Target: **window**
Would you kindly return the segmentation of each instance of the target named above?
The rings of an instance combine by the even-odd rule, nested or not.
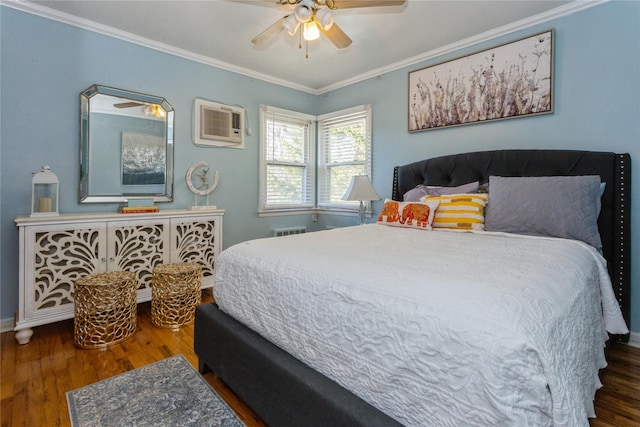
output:
[[[260,191],[259,214],[264,215],[283,213],[308,212],[318,209],[336,211],[358,211],[359,201],[343,201],[342,197],[346,191],[354,175],[371,175],[371,105],[364,105],[323,115],[319,117],[263,105],[260,108]],[[315,140],[316,119],[318,126],[318,163],[313,155],[316,151]],[[370,201],[365,201],[366,212],[370,212]],[[317,192],[315,182],[316,174],[318,181]]]
[[[318,168],[318,207],[323,209],[352,210],[358,210],[359,202],[355,201],[345,201],[341,199],[348,188],[353,175],[367,175],[371,178],[371,105],[364,105],[349,109],[323,115],[318,117],[318,151],[319,155]],[[365,202],[366,211],[370,213],[370,201]]]
[[[314,153],[315,117],[309,115],[262,105],[260,109],[260,122],[262,127],[260,134],[260,196],[259,213],[264,213],[288,210],[312,210],[315,206],[315,158]]]

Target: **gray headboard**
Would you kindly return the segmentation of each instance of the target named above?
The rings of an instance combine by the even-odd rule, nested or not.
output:
[[[600,175],[602,181],[607,183],[602,199],[602,208],[598,223],[603,246],[603,255],[607,259],[609,272],[615,292],[626,322],[630,322],[630,198],[631,162],[629,154],[570,150],[497,150],[449,155],[420,161],[394,168],[393,187],[393,200],[402,200],[403,194],[419,185],[455,186],[474,181],[487,182],[490,175],[503,176],[551,176]],[[629,335],[616,338],[622,341],[628,341]]]

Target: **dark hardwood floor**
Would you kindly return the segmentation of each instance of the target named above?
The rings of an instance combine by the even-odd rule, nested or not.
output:
[[[596,392],[595,407],[597,418],[590,420],[590,427],[621,426],[640,426],[640,348],[633,347],[622,344],[614,344],[607,355],[608,366],[600,372],[600,377],[603,387]]]
[[[73,343],[73,320],[68,320],[35,328],[31,342],[26,345],[18,345],[12,332],[3,333],[0,340],[1,364],[1,396],[0,417],[2,426],[69,426],[70,422],[65,392],[69,391],[180,353],[196,368],[198,359],[193,351],[193,324],[174,330],[153,327],[150,318],[150,303],[142,303],[138,309],[138,328],[133,337],[121,343],[99,350],[78,350]],[[616,344],[608,355],[609,366],[600,373],[604,386],[596,395],[596,411],[599,418],[591,420],[591,427],[610,426],[640,426],[640,349]],[[229,404],[249,427],[264,425],[252,411],[212,374],[208,373],[204,378]],[[211,301],[210,292],[204,291],[203,302]]]

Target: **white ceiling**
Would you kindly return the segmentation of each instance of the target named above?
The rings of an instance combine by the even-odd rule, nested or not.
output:
[[[282,32],[266,46],[256,47],[251,44],[251,39],[292,10],[292,6],[279,6],[273,1],[252,0],[106,1],[99,0],[69,1],[48,0],[44,1],[2,0],[3,4],[72,24],[238,72],[313,93],[321,93],[357,81],[422,61],[431,57],[582,9],[601,2],[541,0],[461,1],[409,0],[402,6],[344,9],[336,10],[336,22],[353,41],[350,47],[340,50],[324,37],[309,43],[309,58],[305,59],[304,47],[298,50],[299,37]]]

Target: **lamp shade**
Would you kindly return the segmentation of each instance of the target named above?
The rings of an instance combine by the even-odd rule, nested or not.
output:
[[[314,20],[313,20],[304,24],[303,33],[303,38],[308,41],[316,40],[320,37],[320,33],[318,28]]]
[[[352,177],[351,183],[342,198],[342,200],[349,201],[364,201],[379,200],[380,198],[372,186],[368,175],[357,175]]]
[[[298,29],[298,27],[300,24],[296,18],[295,15],[291,14],[284,18],[282,22],[282,26],[287,32],[291,36],[295,34]]]
[[[330,9],[326,8],[321,8],[316,11],[315,18],[321,28],[327,31],[331,28],[333,24],[335,19],[335,15]]]
[[[314,6],[313,0],[301,0],[297,5],[294,10],[294,14],[298,22],[302,24],[308,22],[312,19]]]

